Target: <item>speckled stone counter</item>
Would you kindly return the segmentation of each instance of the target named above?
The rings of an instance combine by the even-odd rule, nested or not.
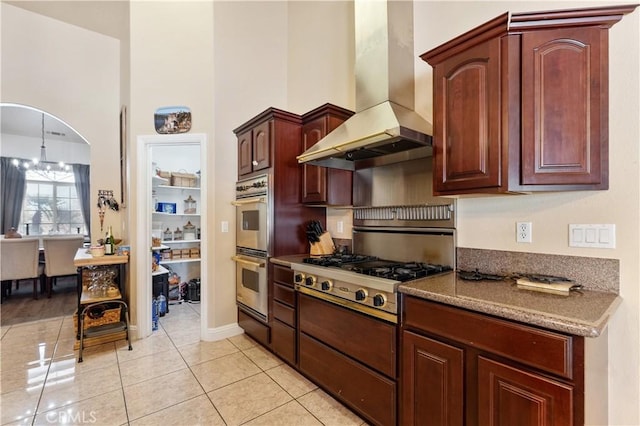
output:
[[[467,309],[575,335],[589,337],[598,337],[622,299],[617,294],[597,291],[584,291],[572,292],[568,295],[558,295],[520,289],[511,281],[466,281],[457,278],[457,274],[452,272],[441,275],[412,282],[398,287],[399,292],[421,298]]]

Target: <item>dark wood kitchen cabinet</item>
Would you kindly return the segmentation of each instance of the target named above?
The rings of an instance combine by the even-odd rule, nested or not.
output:
[[[238,126],[234,131],[238,139],[238,176],[241,181],[252,177],[268,174],[269,180],[267,191],[268,204],[267,253],[268,258],[309,252],[309,245],[305,231],[305,225],[313,220],[319,220],[324,227],[326,222],[324,209],[310,208],[301,203],[301,182],[302,168],[298,163],[296,157],[302,153],[301,129],[302,121],[300,115],[274,108],[269,108]],[[249,310],[238,309],[238,324],[250,336],[269,349],[274,350],[271,339],[275,338],[277,353],[293,363],[295,358],[290,349],[285,349],[283,335],[292,334],[288,324],[280,319],[274,319],[273,288],[272,268],[268,265],[267,280],[267,303],[269,310],[266,321],[256,316]],[[284,304],[277,304],[276,308],[281,308],[280,313],[288,307]]]
[[[270,143],[269,139],[270,131],[270,122],[268,121],[256,125],[255,128],[248,130],[238,136],[238,177],[247,175],[255,171],[259,171],[270,167]]]
[[[299,334],[298,339],[299,355],[298,366],[300,371],[315,383],[372,424],[379,425],[397,425],[397,325],[385,322],[303,293],[298,293]]]
[[[302,202],[308,204],[347,205],[352,205],[352,171],[327,168],[304,163],[302,173]],[[314,145],[355,113],[328,103],[306,113],[302,117],[302,143],[305,151]]]
[[[506,13],[420,56],[434,68],[434,194],[440,195],[568,190],[599,190],[608,188],[608,29],[635,8],[636,4],[620,6],[534,13]]]
[[[273,313],[271,325],[271,345],[273,352],[288,363],[295,366],[297,362],[297,307],[296,294],[293,283],[293,271],[289,268],[274,264],[270,264],[271,272],[269,275],[271,277],[270,282],[272,298],[270,305]]]
[[[404,295],[404,308],[402,322],[400,424],[433,425],[580,425],[584,423],[584,339],[456,308]]]
[[[300,131],[301,119],[299,115],[274,108],[269,108],[234,130],[237,137],[238,152],[238,179],[244,178],[265,173],[274,165],[275,155],[281,150],[288,149],[300,152]]]

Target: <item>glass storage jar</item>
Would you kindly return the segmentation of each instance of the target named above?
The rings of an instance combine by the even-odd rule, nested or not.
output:
[[[191,197],[193,196],[189,195],[187,199],[184,200],[184,214],[196,214],[196,200]]]
[[[183,228],[183,236],[185,240],[195,240],[196,238],[196,228],[189,220],[188,222]]]
[[[174,241],[175,240],[182,240],[183,238],[183,234],[182,230],[178,227],[177,227],[173,234]]]

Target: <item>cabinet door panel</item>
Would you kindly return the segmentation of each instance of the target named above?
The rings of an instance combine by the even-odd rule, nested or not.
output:
[[[402,423],[420,425],[463,425],[464,389],[463,379],[464,371],[464,351],[459,348],[445,344],[429,338],[405,331],[403,335],[402,391]]]
[[[522,82],[523,86],[522,177],[523,184],[599,184],[601,180],[601,163],[607,144],[606,124],[607,82],[602,76],[600,65],[603,61],[600,43],[601,30],[597,28],[587,29],[581,28],[531,32],[523,34]]]
[[[495,187],[500,185],[500,156],[501,152],[499,107],[500,97],[500,88],[499,39],[494,39],[476,46],[446,60],[435,68],[434,84],[435,102],[435,130],[434,147],[435,175],[434,183],[436,191],[446,191],[470,188]]]
[[[303,164],[303,186],[302,203],[319,203],[326,202],[327,198],[327,168],[311,165]],[[305,151],[317,143],[326,133],[325,118],[320,118],[305,124],[302,131],[303,141],[303,148]]]
[[[271,121],[267,121],[256,126],[253,131],[253,171],[265,169],[270,167],[270,129]]]
[[[252,172],[252,155],[253,150],[252,139],[252,134],[251,130],[250,130],[238,136],[238,175],[241,176]]]
[[[479,425],[505,425],[560,426],[573,424],[573,387],[569,385],[538,375],[521,370],[480,356],[478,362],[478,405]]]

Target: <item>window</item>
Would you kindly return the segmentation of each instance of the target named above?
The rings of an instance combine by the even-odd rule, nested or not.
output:
[[[28,225],[29,235],[54,234],[87,234],[81,208],[81,204],[76,191],[73,172],[43,172],[28,170],[26,174],[26,191],[22,210],[20,228],[26,232]]]

